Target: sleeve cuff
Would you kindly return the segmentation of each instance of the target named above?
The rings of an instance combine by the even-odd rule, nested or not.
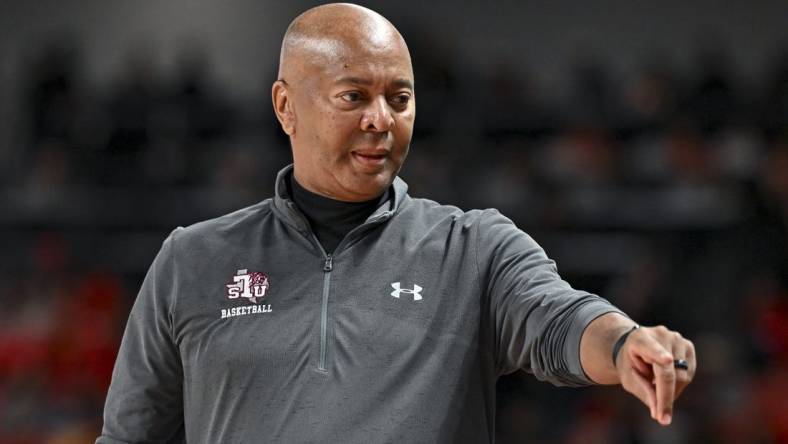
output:
[[[580,355],[580,344],[584,331],[591,322],[603,315],[610,313],[618,313],[624,316],[629,317],[627,315],[604,299],[599,298],[582,305],[577,312],[567,335],[567,342],[565,352],[565,357],[569,373],[576,377],[583,385],[590,385],[595,384],[587,375],[582,367]]]

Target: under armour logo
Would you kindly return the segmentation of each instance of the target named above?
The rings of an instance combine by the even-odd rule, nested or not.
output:
[[[414,289],[400,289],[400,282],[395,282],[390,285],[395,289],[391,292],[391,296],[399,298],[401,293],[412,294],[414,301],[419,301],[423,299],[420,293],[423,288],[421,286],[414,284]]]

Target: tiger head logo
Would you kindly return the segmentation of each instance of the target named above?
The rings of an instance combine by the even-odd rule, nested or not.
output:
[[[265,273],[259,272],[253,272],[249,273],[247,269],[239,269],[234,277],[232,277],[232,282],[226,284],[227,292],[227,297],[231,299],[235,299],[240,297],[249,299],[253,303],[257,303],[259,299],[265,296],[267,291],[270,286],[268,277]]]

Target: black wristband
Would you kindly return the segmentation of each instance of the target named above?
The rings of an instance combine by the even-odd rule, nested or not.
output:
[[[622,335],[619,338],[615,343],[613,347],[612,353],[612,357],[614,368],[616,365],[617,357],[626,340],[631,333],[640,327],[640,326],[636,324],[630,329]]]

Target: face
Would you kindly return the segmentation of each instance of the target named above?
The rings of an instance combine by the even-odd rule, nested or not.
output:
[[[397,41],[392,44],[361,48],[349,48],[343,44],[329,52],[331,56],[323,56],[306,64],[304,79],[296,84],[287,83],[275,84],[273,92],[275,108],[284,129],[290,135],[293,152],[296,180],[308,190],[341,201],[361,201],[374,199],[382,194],[398,173],[407,154],[412,134],[415,115],[415,103],[412,68],[407,49],[403,43]],[[277,105],[277,95],[285,95],[289,106]],[[289,107],[289,111],[280,115],[280,110]]]

